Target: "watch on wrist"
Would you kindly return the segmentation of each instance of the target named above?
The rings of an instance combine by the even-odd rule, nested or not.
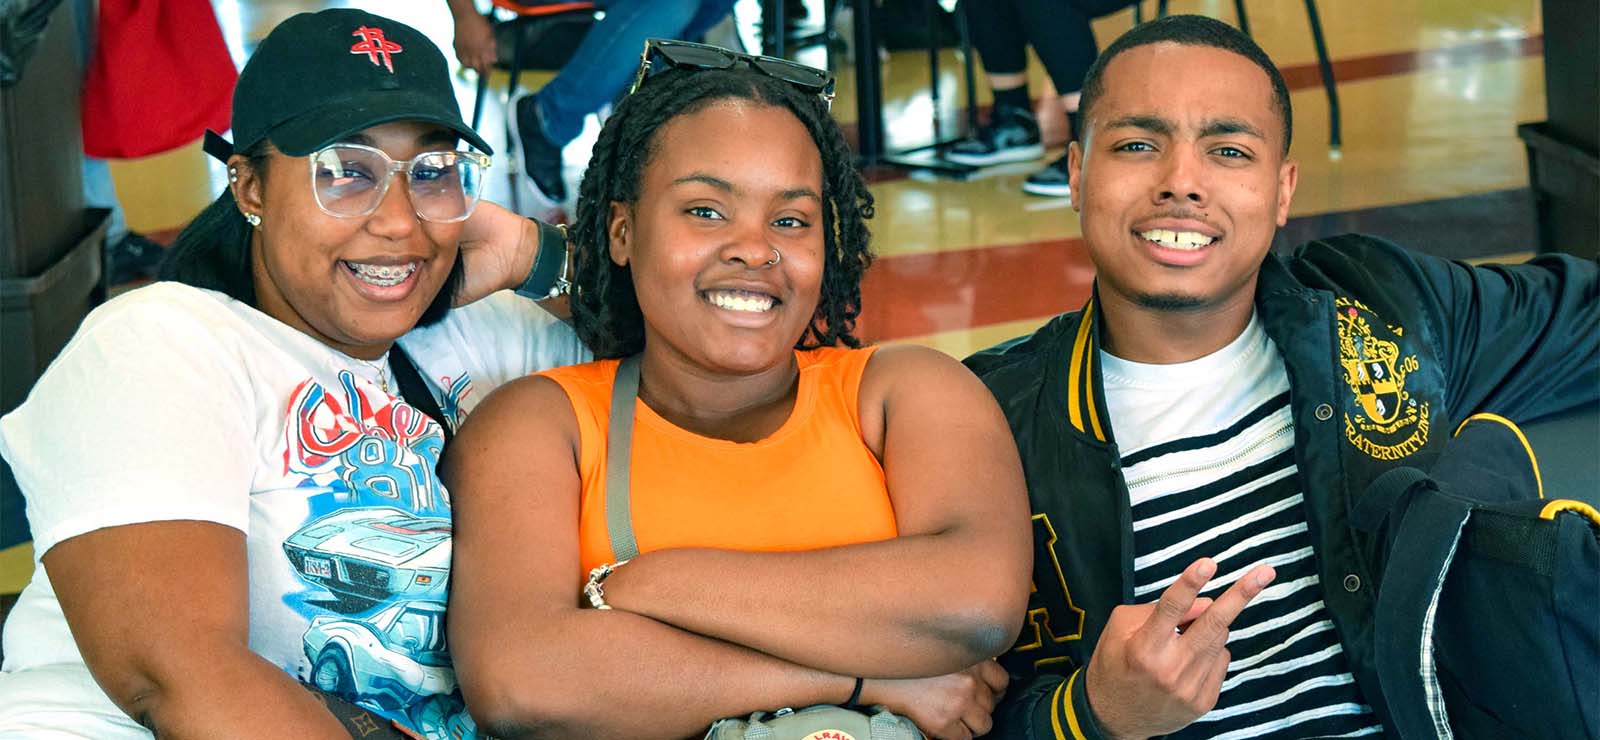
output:
[[[525,280],[515,291],[518,295],[538,301],[569,294],[571,290],[570,273],[570,256],[565,225],[549,224],[535,220],[538,242],[533,266]]]

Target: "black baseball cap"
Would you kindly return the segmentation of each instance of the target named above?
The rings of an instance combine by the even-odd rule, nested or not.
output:
[[[258,46],[241,71],[234,91],[232,113],[233,144],[208,130],[205,151],[224,161],[236,151],[245,151],[269,137],[277,149],[290,156],[304,156],[353,133],[377,125],[399,121],[420,121],[438,124],[454,131],[479,151],[493,154],[486,142],[462,120],[443,54],[426,36],[403,23],[359,10],[341,8],[294,15],[276,26]]]

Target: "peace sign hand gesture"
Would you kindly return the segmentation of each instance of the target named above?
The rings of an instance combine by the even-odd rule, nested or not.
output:
[[[1116,606],[1091,657],[1085,679],[1089,703],[1102,730],[1113,738],[1144,738],[1178,731],[1209,711],[1217,701],[1230,659],[1226,645],[1232,620],[1276,577],[1271,566],[1256,566],[1215,600],[1197,595],[1216,572],[1216,562],[1203,557],[1191,564],[1154,604]]]

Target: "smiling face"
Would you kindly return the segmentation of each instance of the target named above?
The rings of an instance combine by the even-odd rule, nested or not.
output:
[[[395,339],[412,329],[439,292],[455,264],[462,224],[422,222],[414,213],[404,175],[398,173],[377,209],[367,216],[346,218],[328,215],[316,204],[307,157],[292,157],[273,152],[264,179],[241,165],[236,193],[242,209],[262,216],[251,250],[257,305],[262,311],[351,356],[372,359],[387,351]],[[397,162],[409,161],[419,153],[454,149],[455,134],[432,124],[401,122],[372,127],[344,140],[377,148]]]
[[[609,235],[611,260],[629,266],[645,325],[646,348],[677,354],[691,364],[718,373],[745,374],[784,364],[817,310],[823,273],[822,156],[803,124],[788,110],[746,100],[725,98],[667,122],[655,135],[635,204],[612,203]]]
[[[1103,300],[1158,311],[1192,311],[1251,305],[1259,266],[1271,244],[1276,227],[1285,224],[1297,176],[1297,166],[1281,154],[1286,133],[1272,102],[1272,86],[1264,71],[1242,56],[1218,48],[1162,42],[1129,49],[1116,56],[1104,70],[1102,95],[1093,103],[1085,142],[1072,145],[1069,167],[1075,210],[1080,211],[1085,242],[1097,270],[1097,281]]]

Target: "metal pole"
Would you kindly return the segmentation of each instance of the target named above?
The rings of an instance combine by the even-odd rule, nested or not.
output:
[[[864,167],[877,164],[883,155],[883,127],[881,97],[881,68],[877,50],[876,39],[872,26],[873,0],[853,0],[854,18],[854,44],[856,61],[858,120],[858,153]]]
[[[976,132],[979,126],[974,54],[964,10],[959,4],[954,14],[962,51],[966,93],[966,115],[967,123],[966,134],[970,135]]]
[[[1334,158],[1341,156],[1342,139],[1341,134],[1341,118],[1334,74],[1321,26],[1315,0],[1305,0],[1308,19],[1318,59],[1319,69],[1327,96],[1329,109],[1330,156]]]

